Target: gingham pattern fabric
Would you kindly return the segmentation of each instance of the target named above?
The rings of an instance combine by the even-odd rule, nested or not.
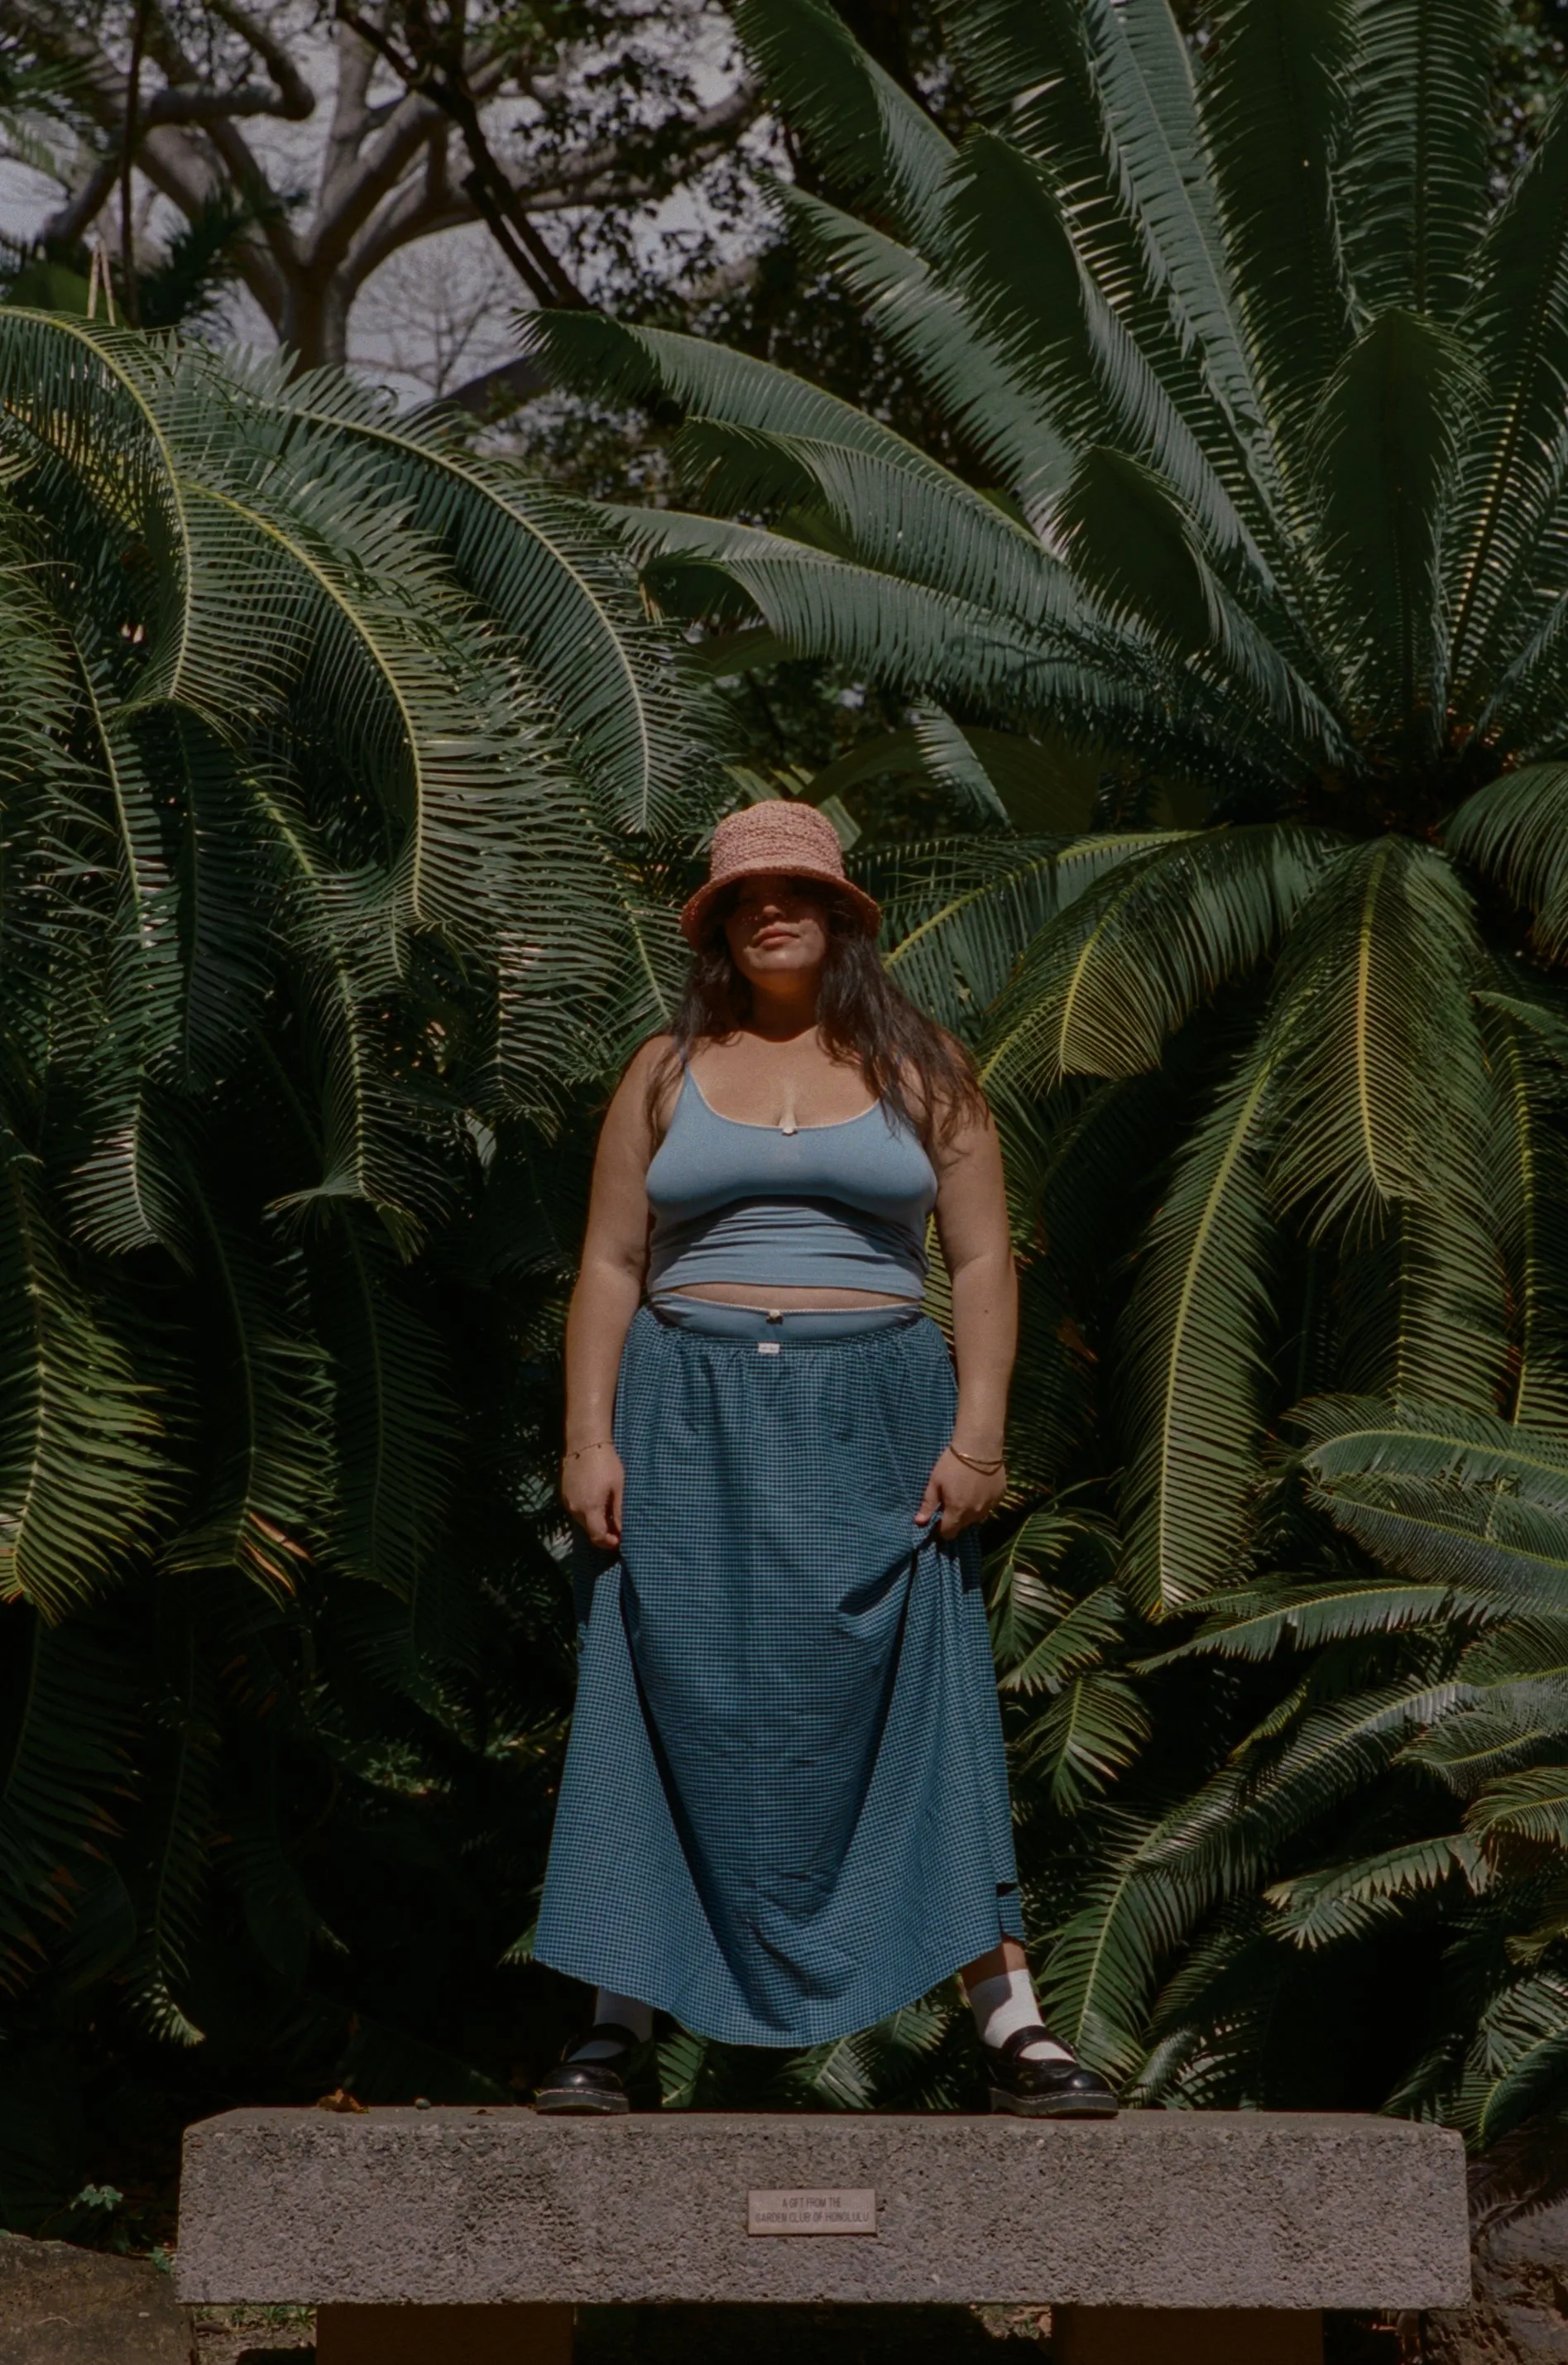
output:
[[[823,1342],[715,1337],[664,1324],[646,1307],[633,1319],[622,1367],[615,1430],[628,1475],[622,1552],[584,1572],[579,1688],[536,1939],[537,1958],[582,1980],[640,1997],[702,2036],[761,2046],[806,2046],[861,2029],[922,1994],[1008,1933],[1021,1934],[1000,1719],[973,1534],[948,1547],[913,1519],[932,1464],[951,1432],[956,1387],[946,1343],[927,1318]]]

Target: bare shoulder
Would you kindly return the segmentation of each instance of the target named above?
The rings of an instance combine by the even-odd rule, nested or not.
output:
[[[907,1106],[916,1124],[930,1132],[937,1165],[963,1155],[994,1132],[991,1116],[966,1048],[944,1028],[935,1030],[951,1062],[951,1080],[927,1079],[913,1067],[900,1081]]]
[[[677,1075],[674,1037],[665,1030],[650,1037],[638,1047],[626,1064],[612,1101],[610,1114],[615,1118],[661,1134],[670,1114]]]
[[[622,1089],[630,1086],[646,1091],[649,1082],[659,1068],[669,1060],[674,1050],[674,1037],[666,1030],[647,1037],[633,1054],[622,1073]]]

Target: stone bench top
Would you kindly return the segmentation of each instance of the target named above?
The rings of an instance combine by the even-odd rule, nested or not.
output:
[[[1095,2307],[1424,2309],[1464,2304],[1470,2290],[1465,2172],[1460,2137],[1439,2127],[1377,2117],[1147,2112],[1097,2123],[944,2116],[671,2113],[604,2120],[541,2117],[524,2108],[375,2109],[351,2116],[309,2110],[237,2110],[186,2132],[176,2272],[186,2303],[308,2304],[716,2302],[1000,2302]],[[875,2232],[764,2233],[747,2226],[801,2214],[874,2222]],[[847,2194],[840,2203],[753,2202],[754,2194]]]

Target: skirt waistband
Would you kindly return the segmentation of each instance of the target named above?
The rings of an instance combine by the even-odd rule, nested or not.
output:
[[[708,1336],[783,1345],[814,1343],[855,1338],[869,1332],[909,1327],[925,1317],[920,1302],[894,1306],[790,1309],[771,1312],[670,1293],[657,1295],[649,1300],[650,1310],[666,1326]]]

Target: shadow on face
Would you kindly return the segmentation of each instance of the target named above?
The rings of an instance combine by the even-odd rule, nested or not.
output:
[[[722,922],[723,934],[736,969],[754,984],[794,979],[820,971],[826,957],[831,925],[831,899],[819,881],[771,873],[741,881]]]

